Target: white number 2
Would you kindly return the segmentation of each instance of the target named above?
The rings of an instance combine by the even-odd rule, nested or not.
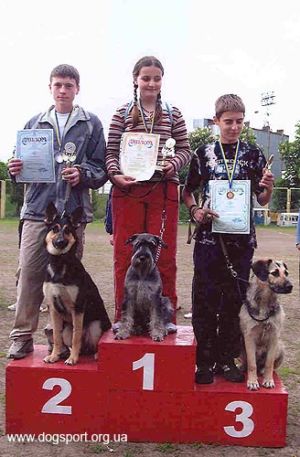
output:
[[[140,368],[144,368],[143,373],[143,390],[153,390],[154,388],[154,368],[155,354],[153,353],[145,353],[143,357],[138,360],[133,362],[132,365],[133,371],[134,371]]]
[[[253,432],[254,428],[254,422],[250,417],[253,412],[253,408],[251,404],[247,402],[243,401],[233,401],[227,405],[225,409],[227,411],[236,411],[236,409],[240,408],[242,409],[241,413],[236,415],[236,422],[240,422],[243,424],[243,428],[239,431],[236,430],[234,426],[228,426],[224,427],[224,431],[231,437],[243,438],[249,436]]]
[[[49,378],[43,384],[42,388],[48,390],[52,390],[56,386],[60,386],[61,390],[54,396],[47,401],[44,405],[41,411],[42,413],[59,414],[65,414],[72,415],[72,406],[63,406],[58,404],[66,399],[71,394],[72,388],[71,383],[65,379],[61,378]]]

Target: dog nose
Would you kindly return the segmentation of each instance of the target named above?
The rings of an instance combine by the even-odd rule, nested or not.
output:
[[[286,285],[285,288],[288,293],[292,292],[293,287],[294,286],[290,283]]]
[[[66,247],[68,243],[68,241],[63,238],[59,238],[53,241],[53,246],[57,249],[62,249]]]

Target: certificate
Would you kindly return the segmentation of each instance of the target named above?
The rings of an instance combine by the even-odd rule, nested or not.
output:
[[[213,218],[212,231],[216,233],[245,234],[250,234],[250,208],[251,186],[250,180],[233,180],[230,188],[228,180],[210,180],[209,182],[211,198],[211,209],[217,212],[220,218]]]
[[[138,133],[125,132],[122,137],[120,152],[120,166],[121,170],[124,174],[132,177],[139,181],[144,181],[150,179],[153,175],[155,171],[157,160],[160,134]]]
[[[53,129],[28,129],[26,130],[21,130],[17,132],[16,158],[23,160],[23,166],[20,174],[16,176],[16,182],[23,182],[48,183],[55,182],[55,169],[53,147]]]

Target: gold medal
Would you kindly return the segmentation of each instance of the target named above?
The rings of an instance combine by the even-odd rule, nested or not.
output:
[[[231,190],[229,190],[226,195],[227,197],[227,199],[233,199],[234,197],[235,196],[233,191]]]

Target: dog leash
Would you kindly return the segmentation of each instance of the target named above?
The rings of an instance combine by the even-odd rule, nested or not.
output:
[[[156,265],[159,259],[162,247],[163,235],[165,231],[165,226],[167,218],[166,209],[167,189],[167,181],[163,182],[164,204],[161,218],[162,221],[160,231],[160,233],[159,240],[155,257],[155,263]]]
[[[226,246],[222,236],[219,233],[220,246],[221,244],[222,251],[225,258],[226,264],[226,266],[231,276],[236,282],[239,294],[242,300],[242,296],[240,288],[239,282],[243,282],[249,284],[249,281],[246,280],[238,276],[238,274],[233,267],[233,265],[231,261],[230,260]]]

